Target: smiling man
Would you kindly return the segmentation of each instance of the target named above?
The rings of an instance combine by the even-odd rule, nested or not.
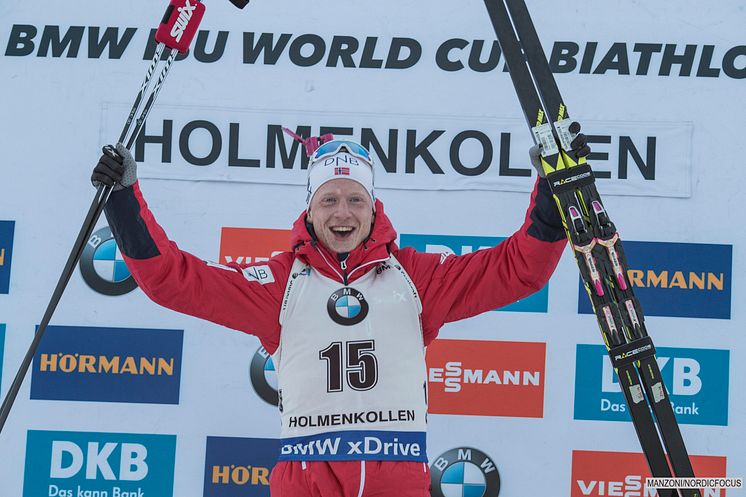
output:
[[[144,199],[136,179],[136,163],[120,143],[116,153],[105,153],[94,170],[92,181],[116,186],[106,206],[106,215],[128,267],[144,292],[154,301],[166,307],[257,336],[273,358],[278,376],[281,422],[281,454],[269,480],[272,497],[425,497],[430,495],[426,448],[427,384],[424,348],[435,339],[442,325],[512,303],[541,289],[551,276],[565,246],[565,234],[546,181],[539,178],[532,193],[524,223],[517,232],[497,246],[461,256],[444,256],[397,248],[395,231],[375,193],[373,159],[365,148],[352,141],[328,141],[313,151],[309,164],[307,208],[294,223],[291,249],[266,261],[248,266],[209,264],[179,249],[157,224]],[[582,134],[572,143],[582,156],[589,152]],[[531,161],[537,166],[535,149]]]

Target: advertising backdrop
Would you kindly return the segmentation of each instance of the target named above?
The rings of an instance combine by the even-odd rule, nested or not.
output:
[[[398,245],[459,255],[496,245],[522,225],[535,177],[526,153],[532,143],[483,2],[411,1],[253,2],[241,12],[224,0],[207,0],[205,17],[191,51],[176,62],[135,148],[142,191],[158,221],[182,249],[216,263],[261,261],[289,248],[289,226],[305,207],[306,159],[300,147],[281,132],[283,125],[303,134],[331,133],[359,141],[375,155],[377,193],[399,234]],[[638,1],[532,0],[529,7],[565,100],[589,137],[598,188],[625,243],[631,266],[629,278],[641,301],[681,429],[699,475],[746,477],[746,346],[744,302],[746,232],[741,221],[746,64],[746,9],[742,0],[642,2]],[[162,309],[137,288],[103,217],[94,229],[0,437],[0,496],[133,495],[152,497],[268,496],[268,476],[280,446],[275,366],[255,337]],[[508,307],[445,326],[427,352],[429,392],[428,449],[434,496],[642,496],[647,468],[569,249],[546,288]],[[128,2],[3,0],[0,4],[0,393],[4,396],[27,349],[94,194],[88,178],[103,145],[116,140],[156,47],[151,37],[167,2],[138,0]],[[742,495],[744,490],[707,492],[707,497]]]

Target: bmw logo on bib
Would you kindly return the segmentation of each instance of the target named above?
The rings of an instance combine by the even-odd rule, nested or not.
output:
[[[367,315],[369,307],[362,293],[350,287],[344,287],[334,292],[329,298],[327,305],[327,311],[332,320],[340,325],[349,326],[357,324],[364,320]]]

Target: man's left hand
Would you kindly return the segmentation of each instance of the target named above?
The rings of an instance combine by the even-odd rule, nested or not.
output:
[[[569,128],[569,131],[576,135],[571,144],[571,150],[569,152],[579,157],[584,157],[590,154],[591,150],[587,143],[587,135],[580,133],[581,125],[577,122],[572,122]],[[529,149],[529,154],[532,166],[535,168],[539,176],[543,178],[546,177],[541,161],[541,146],[537,144]]]

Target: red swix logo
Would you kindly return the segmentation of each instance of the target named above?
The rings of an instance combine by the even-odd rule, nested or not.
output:
[[[177,8],[179,15],[171,29],[170,34],[177,42],[179,42],[190,20],[197,5],[197,0],[194,0],[194,4],[190,5],[189,0],[185,0],[185,6]]]
[[[427,347],[429,412],[435,414],[460,414],[498,416],[543,417],[543,403],[546,343],[536,343],[438,339]]]
[[[644,455],[640,453],[588,451],[574,450],[572,454],[572,480],[570,497],[658,497],[657,489],[645,487],[645,479],[651,476]],[[721,456],[708,456],[692,455],[690,458],[696,477],[726,477],[726,458]],[[704,489],[701,497],[726,497],[725,489]]]
[[[290,250],[291,230],[268,229],[223,227],[221,231],[220,254],[219,262],[223,264],[234,262],[241,265],[264,261],[284,251]]]

